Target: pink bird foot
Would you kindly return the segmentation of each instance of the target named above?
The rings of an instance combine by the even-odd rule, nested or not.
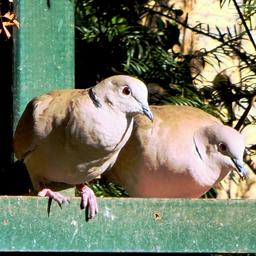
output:
[[[49,197],[49,200],[52,199],[56,201],[59,205],[61,208],[61,205],[66,203],[70,203],[70,200],[69,199],[58,192],[55,192],[49,189],[45,188],[43,189],[42,190],[38,192],[38,196],[43,197]]]
[[[97,200],[95,195],[92,189],[91,189],[87,186],[83,184],[81,184],[76,186],[78,190],[81,194],[81,209],[85,209],[86,211],[86,220],[93,219],[98,212],[98,209]]]

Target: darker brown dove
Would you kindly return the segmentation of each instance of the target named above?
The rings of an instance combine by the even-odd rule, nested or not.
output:
[[[194,107],[165,105],[166,106],[152,106],[150,107],[154,115],[154,123],[149,122],[142,116],[136,116],[135,121],[134,130],[129,140],[120,153],[117,160],[112,168],[104,174],[108,180],[120,185],[126,190],[130,196],[137,197],[189,198],[197,198],[201,196],[227,175],[231,171],[237,171],[241,177],[246,177],[246,171],[243,167],[243,155],[245,147],[242,135],[231,127],[222,124],[218,119],[207,113]]]

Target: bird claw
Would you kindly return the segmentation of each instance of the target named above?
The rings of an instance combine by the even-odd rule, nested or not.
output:
[[[81,206],[80,204],[81,209],[85,209],[86,217],[87,222],[90,219],[94,218],[95,216],[98,212],[98,207],[96,197],[92,189],[85,185],[79,186],[81,185],[77,186],[81,194]],[[50,209],[52,200],[56,201],[61,208],[63,204],[68,204],[70,203],[70,199],[64,196],[58,192],[55,192],[49,189],[45,188],[38,192],[38,196],[43,197],[47,197],[49,198],[48,205],[48,216],[50,213]]]
[[[49,199],[52,199],[56,201],[61,208],[62,203],[63,204],[68,204],[70,203],[70,199],[64,196],[58,192],[55,192],[49,189],[47,189],[45,188],[38,192],[38,196],[43,197],[49,197]]]
[[[79,190],[81,194],[81,206],[80,204],[81,209],[85,209],[86,213],[86,220],[93,219],[98,212],[98,209],[97,200],[95,195],[92,189],[85,185],[81,186],[83,187],[78,187]]]

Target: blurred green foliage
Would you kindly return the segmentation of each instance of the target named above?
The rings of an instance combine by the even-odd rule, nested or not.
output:
[[[91,0],[89,1],[77,1],[76,8],[76,42],[77,46],[76,59],[76,86],[80,88],[87,87],[108,76],[115,74],[128,74],[138,77],[146,82],[149,88],[151,104],[182,104],[191,105],[213,111],[213,107],[207,107],[199,90],[194,87],[189,65],[191,56],[183,56],[179,53],[175,53],[172,49],[174,45],[179,45],[179,29],[177,23],[172,20],[183,14],[182,10],[167,6],[158,1],[153,6],[148,4],[148,1],[144,1],[132,0],[128,1],[112,0],[105,2],[97,0]],[[161,10],[162,12],[155,12],[155,9]],[[158,93],[160,89],[163,93]]]
[[[250,39],[255,46],[251,33],[253,29],[251,25],[256,12],[256,0],[245,0],[240,6],[236,0],[220,0],[220,6],[233,5],[242,23],[234,24],[227,24],[227,31],[222,31],[217,26],[213,33],[209,25],[200,23],[192,27],[188,22],[188,14],[184,15],[183,10],[176,8],[175,4],[169,5],[164,1],[131,0],[127,1],[115,0],[104,1],[96,0],[76,0],[76,87],[85,88],[93,85],[107,76],[118,74],[128,74],[143,79],[148,86],[150,98],[150,104],[167,104],[190,105],[200,108],[224,120],[220,110],[225,109],[227,113],[225,120],[231,127],[238,119],[234,109],[237,105],[244,109],[256,93],[255,85],[253,81],[256,69],[256,55],[247,53],[240,41]],[[221,73],[216,76],[210,87],[202,85],[200,89],[194,86],[194,80],[201,80],[200,68],[203,69],[206,63],[212,65],[220,65],[221,61],[220,56],[234,56],[239,59],[240,70],[249,69],[254,73],[243,77],[239,83],[234,85],[226,75]],[[175,51],[175,46],[180,46],[179,37],[181,27],[214,39],[219,42],[219,46],[210,50],[203,49],[186,55],[179,51]],[[123,190],[113,184],[108,185],[102,181],[98,181],[92,185],[98,195],[109,195],[128,196]],[[199,73],[193,77],[191,70],[193,62],[199,66]],[[243,125],[256,121],[254,117],[246,118]],[[217,192],[213,189],[205,197],[215,197]]]

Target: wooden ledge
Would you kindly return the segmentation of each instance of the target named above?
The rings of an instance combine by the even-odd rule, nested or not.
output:
[[[45,198],[17,196],[0,196],[0,251],[71,252],[210,252],[249,253],[256,252],[256,200],[209,200],[204,199],[192,200],[116,198],[98,198],[100,211],[94,220],[86,222],[84,212],[79,209],[80,198],[71,198],[71,203],[61,208],[53,201],[50,216],[47,215],[47,205],[49,201]]]

